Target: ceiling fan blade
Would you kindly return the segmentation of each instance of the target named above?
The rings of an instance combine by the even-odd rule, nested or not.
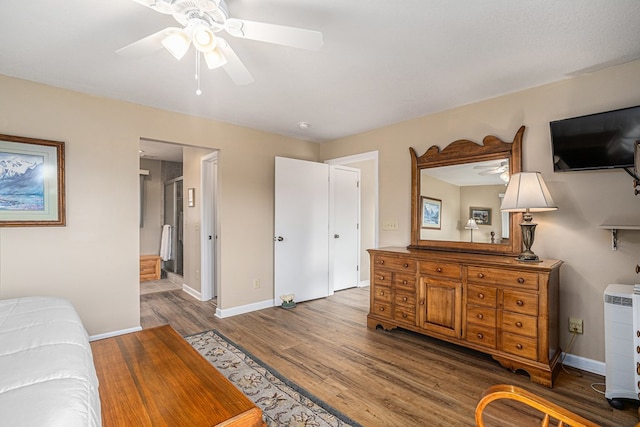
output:
[[[229,18],[225,24],[225,30],[232,36],[270,43],[299,48],[313,50],[318,50],[323,44],[323,36],[321,32],[311,30],[252,21]]]
[[[477,173],[480,175],[491,175],[500,174],[505,171],[504,170],[496,169],[490,169],[492,170],[488,170]]]
[[[173,14],[173,8],[170,2],[161,0],[132,0],[135,2],[142,5],[150,8],[160,13],[167,14]]]
[[[223,68],[236,85],[247,85],[255,81],[253,77],[227,42],[223,39],[217,38],[219,48],[222,52],[227,62],[224,64]]]
[[[171,35],[181,31],[181,29],[176,27],[168,27],[128,45],[116,50],[116,53],[123,56],[128,56],[132,57],[137,56],[141,56],[153,53],[163,48],[162,41]]]

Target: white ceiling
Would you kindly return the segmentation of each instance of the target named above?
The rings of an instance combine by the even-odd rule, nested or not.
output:
[[[1,0],[0,5],[0,73],[82,92],[227,122],[311,141],[323,142],[455,107],[640,58],[640,0],[401,0],[226,0],[231,17],[318,30],[324,34],[324,46],[318,51],[308,51],[225,36],[256,80],[249,86],[235,86],[222,69],[203,71],[202,96],[195,95],[195,56],[192,50],[179,63],[164,49],[146,57],[130,58],[116,55],[115,50],[166,27],[177,25],[170,15],[162,15],[131,0]],[[297,126],[302,120],[312,125],[304,131]]]

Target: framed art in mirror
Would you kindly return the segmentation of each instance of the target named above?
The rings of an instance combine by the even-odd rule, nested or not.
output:
[[[441,149],[435,145],[429,148],[422,156],[418,156],[414,149],[410,148],[412,170],[411,207],[411,250],[416,248],[509,255],[521,253],[522,241],[518,226],[523,214],[494,215],[499,209],[510,175],[521,171],[522,159],[522,141],[525,127],[521,126],[510,143],[491,135],[484,137],[481,143],[468,140],[455,140]],[[472,217],[480,228],[474,234],[472,243],[468,237],[468,231],[464,227]],[[437,217],[431,213],[437,208]],[[446,211],[441,209],[446,204]]]
[[[62,142],[7,135],[0,135],[0,204],[0,227],[35,226],[62,226],[66,225],[65,212],[64,157],[64,143]]]
[[[427,229],[441,229],[441,222],[442,202],[440,199],[436,199],[424,196],[421,196],[422,216],[422,222],[421,227]]]

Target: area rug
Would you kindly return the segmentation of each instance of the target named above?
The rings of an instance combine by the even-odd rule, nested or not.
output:
[[[345,427],[350,426],[359,427],[360,425],[290,381],[217,331],[213,330],[185,337],[189,343],[263,411],[263,418],[269,427],[283,426],[298,427]]]

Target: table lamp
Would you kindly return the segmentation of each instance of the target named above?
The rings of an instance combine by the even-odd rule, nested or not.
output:
[[[508,212],[523,212],[523,221],[520,225],[522,234],[522,239],[525,250],[516,258],[520,261],[529,262],[538,262],[539,258],[531,249],[534,239],[536,223],[532,223],[532,216],[531,212],[537,212],[554,210],[558,209],[554,202],[544,181],[540,172],[520,172],[512,175],[510,180],[501,205],[501,211]]]
[[[470,242],[473,242],[473,230],[479,228],[474,218],[470,218],[467,222],[464,228],[467,229],[469,229],[471,233],[471,237]]]

